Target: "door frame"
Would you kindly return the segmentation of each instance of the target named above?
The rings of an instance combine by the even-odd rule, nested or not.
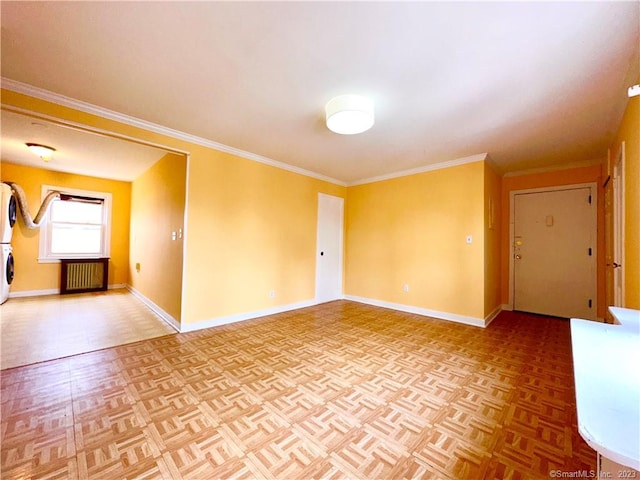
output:
[[[597,317],[598,305],[597,295],[598,291],[597,278],[598,256],[597,217],[598,195],[597,182],[590,182],[588,183],[574,184],[555,186],[533,188],[529,189],[516,190],[510,191],[509,222],[509,287],[508,310],[513,310],[514,306],[515,294],[514,288],[515,284],[514,279],[515,274],[514,253],[514,243],[513,239],[515,230],[515,196],[519,194],[525,194],[549,192],[569,190],[575,190],[583,188],[591,188],[592,196],[592,203],[596,208],[595,229],[593,233],[595,237],[593,249],[596,267],[596,287],[594,297],[594,309]]]
[[[152,301],[131,287],[129,291],[152,310],[164,321],[174,328],[178,332],[183,331],[186,308],[184,300],[186,295],[187,247],[188,215],[191,156],[190,151],[181,149],[132,136],[127,135],[110,130],[53,116],[34,110],[2,104],[0,110],[10,112],[37,120],[48,125],[54,125],[69,129],[74,131],[146,146],[158,149],[172,154],[185,156],[186,162],[185,195],[185,206],[182,218],[183,222],[182,235],[182,248],[181,253],[182,257],[181,280],[179,289],[180,301],[180,317],[176,319]],[[88,110],[83,110],[83,106],[71,105],[71,107],[97,116],[103,119],[108,119],[111,112],[89,106]],[[125,124],[132,118],[125,116],[116,120]],[[43,99],[64,105],[56,99],[45,98]],[[131,252],[131,245],[129,245],[129,255]]]
[[[619,275],[612,264],[606,268],[614,268],[613,273],[613,305],[620,307],[624,306],[625,296],[625,250],[624,246],[625,226],[625,144],[623,140],[618,154],[612,167],[612,185],[613,189],[612,193],[613,237],[613,264],[618,263]]]

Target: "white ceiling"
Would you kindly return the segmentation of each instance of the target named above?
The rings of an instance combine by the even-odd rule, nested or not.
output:
[[[342,181],[349,183],[487,152],[500,172],[507,172],[593,162],[604,158],[627,102],[626,91],[640,76],[640,2],[587,2],[181,2],[5,2],[1,3],[3,77]],[[376,123],[370,131],[354,136],[338,136],[324,126],[324,105],[333,95],[355,93],[371,96],[376,104]]]
[[[84,132],[41,119],[14,112],[3,110],[1,114],[2,136],[2,159],[17,164],[69,173],[74,173],[126,181],[132,181],[167,153],[163,150],[101,135]],[[27,148],[26,142],[50,146],[56,149],[53,156],[46,163]]]

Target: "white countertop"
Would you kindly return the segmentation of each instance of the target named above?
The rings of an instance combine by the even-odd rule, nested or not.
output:
[[[590,446],[605,457],[625,466],[640,470],[640,311],[613,307],[609,307],[618,324],[608,324],[579,319],[571,319],[571,331],[579,433]]]

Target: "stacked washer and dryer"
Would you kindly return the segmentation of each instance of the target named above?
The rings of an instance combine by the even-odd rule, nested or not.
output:
[[[1,190],[0,209],[0,228],[2,255],[2,273],[0,299],[0,305],[8,299],[10,287],[14,276],[14,260],[12,252],[11,243],[13,228],[17,218],[17,203],[11,187],[5,183],[0,183]]]

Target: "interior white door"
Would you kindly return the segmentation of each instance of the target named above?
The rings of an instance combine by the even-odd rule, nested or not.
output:
[[[316,260],[316,302],[321,303],[342,298],[343,268],[343,238],[344,204],[343,198],[319,193],[318,201],[317,245]]]
[[[514,264],[514,310],[569,318],[576,317],[596,320],[596,295],[597,291],[596,274],[596,208],[590,187],[572,189],[516,194],[514,198],[514,236],[513,240]]]

